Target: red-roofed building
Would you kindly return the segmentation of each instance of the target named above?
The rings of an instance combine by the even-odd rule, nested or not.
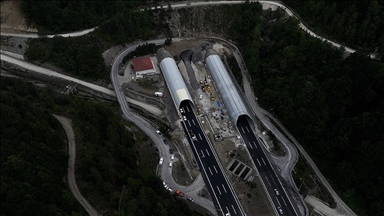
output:
[[[156,70],[152,61],[150,57],[143,57],[139,58],[134,58],[132,61],[132,65],[133,63],[135,73],[137,78],[141,77],[144,75],[152,75],[156,73]]]

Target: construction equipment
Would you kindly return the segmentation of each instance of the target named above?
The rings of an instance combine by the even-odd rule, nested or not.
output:
[[[212,91],[209,85],[208,87],[207,85],[206,90],[207,92],[211,94],[212,94]]]
[[[175,190],[175,195],[182,197],[184,197],[184,193],[179,190]]]
[[[211,95],[210,93],[210,98],[212,102],[213,100],[214,102],[215,98],[212,93]]]

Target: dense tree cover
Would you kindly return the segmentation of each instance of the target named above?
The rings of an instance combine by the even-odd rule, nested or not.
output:
[[[94,27],[99,25],[112,17],[117,13],[119,13],[123,10],[128,9],[132,9],[141,4],[145,3],[145,1],[125,1],[121,0],[119,1],[97,0],[89,1],[67,0],[50,0],[48,1],[22,0],[21,8],[27,19],[31,24],[36,24],[40,31],[46,32],[47,31],[56,33],[80,30]]]
[[[381,187],[384,170],[382,166],[384,151],[384,65],[371,60],[366,55],[354,54],[344,59],[341,50],[337,50],[329,45],[311,37],[298,27],[298,21],[291,18],[282,20],[282,11],[270,12],[263,12],[262,20],[255,25],[249,27],[248,22],[252,22],[247,14],[252,12],[245,9],[237,20],[244,20],[244,25],[238,24],[233,27],[232,31],[249,31],[251,36],[237,41],[244,54],[244,58],[253,79],[253,87],[261,105],[267,109],[273,108],[273,111],[307,150],[344,200],[360,215],[382,215],[384,210],[383,187]],[[260,20],[255,14],[253,20]],[[249,10],[253,10],[252,6],[248,6]]]
[[[85,36],[72,38],[55,37],[54,39],[42,38],[29,40],[29,47],[26,53],[26,57],[31,60],[50,63],[65,70],[66,72],[90,78],[105,78],[109,77],[109,71],[105,71],[105,67],[101,53],[112,46],[123,43],[128,43],[132,42],[138,38],[147,39],[167,29],[163,19],[159,19],[159,14],[164,14],[164,12],[159,12],[145,11],[141,12],[132,9],[119,1],[112,1],[119,10],[109,17],[107,21],[103,23],[93,32]],[[105,2],[101,1],[94,1],[106,6],[106,5],[113,4],[109,1]],[[41,4],[37,4],[33,7],[37,7]],[[79,13],[83,13],[81,10]]]
[[[155,174],[155,167],[157,163],[155,152],[144,154],[140,148],[149,149],[148,142],[144,142],[141,132],[135,132],[135,140],[132,133],[127,131],[115,109],[110,106],[65,95],[58,94],[50,89],[37,89],[31,84],[23,81],[1,77],[1,84],[1,182],[1,206],[3,215],[84,215],[84,211],[79,206],[70,191],[66,190],[63,179],[66,172],[68,156],[65,152],[64,133],[59,122],[52,117],[51,113],[58,113],[69,116],[72,120],[75,131],[77,152],[76,157],[76,177],[77,183],[83,195],[97,208],[104,212],[104,215],[117,215],[122,187],[124,187],[121,204],[121,215],[133,216],[160,215],[198,215],[189,209],[184,201],[175,198],[163,188],[161,181]]]
[[[108,72],[105,71],[105,67],[103,63],[103,59],[101,55],[102,51],[100,46],[101,40],[93,35],[87,35],[82,37],[70,38],[56,37],[52,39],[48,38],[44,38],[34,39],[29,41],[29,47],[25,54],[26,58],[33,61],[37,61],[43,63],[47,62],[65,70],[67,72],[78,76],[94,78],[103,78],[108,77]]]
[[[0,114],[1,122],[0,126],[1,160],[1,215],[36,215],[40,216],[47,215],[85,215],[85,212],[69,190],[67,189],[63,180],[66,174],[68,157],[65,146],[65,136],[61,125],[51,114],[48,107],[51,105],[51,92],[46,89],[42,91],[38,90],[30,84],[2,77],[0,80],[1,97],[0,106]]]
[[[283,1],[293,8],[315,32],[322,34],[327,37],[330,37],[344,43],[349,46],[355,46],[364,48],[368,48],[370,52],[373,52],[375,47],[379,47],[379,52],[384,53],[384,5],[382,1],[376,0],[308,0],[304,1],[294,0],[285,0]]]

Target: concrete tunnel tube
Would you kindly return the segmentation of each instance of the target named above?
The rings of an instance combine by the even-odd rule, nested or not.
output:
[[[169,90],[175,106],[180,113],[180,108],[182,103],[190,103],[191,107],[195,107],[195,105],[185,83],[173,57],[168,51],[161,47],[156,53],[157,58],[162,72],[167,85]]]
[[[206,52],[205,61],[207,68],[211,75],[223,100],[225,106],[230,116],[232,122],[237,128],[237,124],[240,117],[245,117],[246,119],[253,128],[255,128],[255,124],[251,118],[249,113],[243,101],[243,97],[239,93],[236,88],[225,66],[222,61],[217,52],[212,49],[208,49]]]

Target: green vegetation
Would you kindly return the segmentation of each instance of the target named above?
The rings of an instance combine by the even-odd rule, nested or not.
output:
[[[131,9],[142,3],[141,1],[109,1],[105,0],[89,1],[63,0],[38,1],[30,0],[23,0],[21,6],[22,10],[30,24],[34,24],[39,28],[39,32],[52,33],[68,32],[90,28],[97,26],[109,19],[123,9]]]
[[[93,79],[100,78],[109,78],[109,71],[106,71],[101,54],[102,52],[101,48],[98,44],[102,43],[95,35],[87,35],[82,37],[72,38],[55,37],[54,39],[46,38],[36,39],[30,40],[28,49],[25,54],[26,58],[32,61],[37,61],[41,63],[50,62],[56,66],[65,70],[66,72],[77,76],[93,78]]]
[[[66,173],[68,157],[66,153],[65,142],[65,135],[60,124],[51,114],[56,113],[67,116],[72,119],[75,130],[77,152],[76,159],[76,180],[83,195],[97,208],[102,210],[105,215],[117,215],[119,206],[120,195],[122,194],[121,208],[121,215],[197,215],[188,208],[185,202],[179,199],[174,199],[170,193],[163,188],[161,181],[155,174],[155,167],[157,163],[157,154],[139,130],[135,132],[135,140],[132,133],[127,131],[125,123],[121,121],[116,109],[107,105],[84,100],[71,96],[61,95],[48,88],[38,89],[31,84],[23,81],[7,78],[1,78],[1,166],[1,193],[2,199],[1,204],[3,215],[86,215],[72,195],[70,191],[66,190],[63,180]]]
[[[66,152],[66,137],[63,131],[61,124],[50,114],[49,110],[53,101],[52,93],[49,89],[38,90],[32,85],[12,79],[1,77],[0,82],[1,95],[0,108],[1,128],[0,132],[1,154],[1,215],[36,215],[41,216],[48,215],[86,215],[86,213],[69,190],[66,187],[64,180],[67,170],[67,164],[68,156]]]
[[[376,46],[383,57],[384,51],[384,5],[382,1],[376,0],[347,0],[309,0],[305,1],[293,0],[283,0],[296,11],[305,22],[309,24],[310,28],[324,37],[331,38],[350,46],[366,49],[366,51],[373,52]]]
[[[63,10],[67,10],[73,4],[78,5],[71,9],[80,13],[84,14],[83,10],[78,9],[86,6],[77,6],[79,5],[90,4],[88,10],[94,12],[89,12],[87,16],[91,16],[95,12],[100,13],[100,17],[94,20],[107,20],[99,25],[95,31],[82,37],[68,38],[56,37],[53,39],[42,38],[29,40],[29,47],[26,53],[26,57],[30,60],[42,63],[48,62],[74,75],[95,79],[108,79],[109,73],[103,63],[102,52],[117,44],[128,43],[132,42],[138,38],[147,39],[152,37],[167,29],[164,19],[159,19],[160,14],[165,12],[144,11],[142,12],[132,8],[133,3],[127,1],[68,1],[71,3],[66,3]],[[43,2],[34,3],[31,10],[22,7],[24,13],[29,14],[28,17],[31,22],[38,22],[38,18],[43,14],[44,20],[47,15],[41,12],[44,8],[52,13],[53,9],[46,9],[47,5],[57,5],[59,1],[41,1]],[[54,24],[45,23],[44,27],[56,31],[52,26],[57,26]],[[70,29],[62,27],[57,28],[70,30]],[[86,20],[83,16],[81,19]]]
[[[281,9],[275,12],[267,11],[263,12],[261,21],[255,14],[253,20],[259,20],[256,25],[248,25],[250,21],[248,15],[254,6],[250,5],[245,8],[237,19],[244,20],[244,24],[237,24],[232,27],[232,32],[237,32],[237,28],[245,32],[252,32],[251,36],[242,40],[236,40],[244,54],[244,58],[252,77],[253,85],[261,105],[266,109],[272,108],[281,121],[307,150],[339,194],[359,215],[380,215],[384,212],[381,183],[384,173],[380,165],[384,163],[383,159],[384,121],[384,65],[370,59],[365,55],[355,54],[343,59],[342,50],[338,50],[328,44],[311,37],[306,33],[299,29],[297,20],[290,18],[283,18]],[[276,19],[275,23],[270,21]]]

